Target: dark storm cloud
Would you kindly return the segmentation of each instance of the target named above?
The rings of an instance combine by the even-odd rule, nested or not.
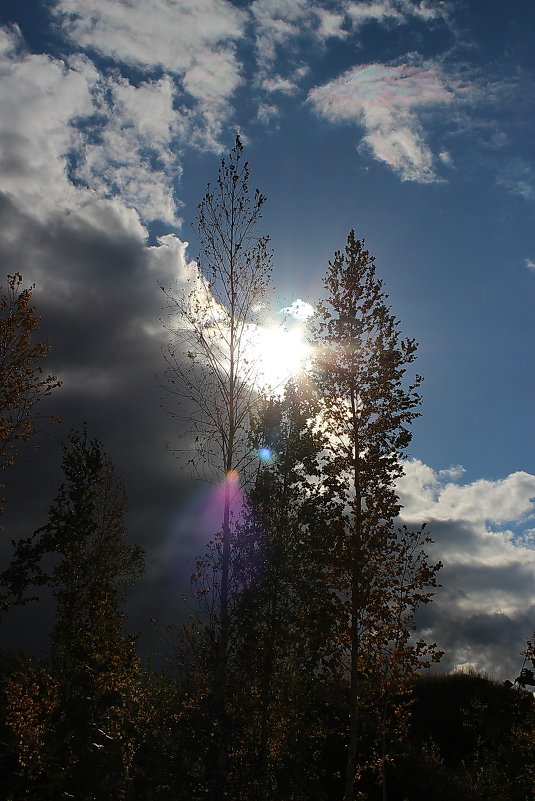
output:
[[[185,497],[192,490],[165,444],[177,436],[175,425],[159,406],[162,393],[155,376],[164,370],[161,349],[164,339],[160,320],[164,298],[158,283],[169,278],[165,270],[160,274],[151,268],[150,253],[138,236],[118,227],[115,235],[98,229],[76,216],[58,215],[45,223],[18,212],[10,199],[0,195],[0,256],[4,274],[17,270],[38,283],[33,299],[43,320],[39,334],[49,339],[52,349],[43,367],[57,374],[65,383],[44,405],[43,411],[60,417],[64,425],[51,427],[39,439],[42,448],[36,452],[27,449],[9,476],[9,503],[4,524],[10,537],[27,536],[46,521],[47,509],[61,482],[61,442],[72,428],[79,428],[87,421],[89,434],[102,440],[126,485],[129,497],[128,521],[131,540],[142,545],[147,551],[147,574],[133,591],[131,603],[139,612],[137,627],[175,603],[191,570],[183,553],[184,543],[172,549],[173,563],[168,577],[160,554],[169,552],[168,539],[173,536]],[[2,543],[2,563],[9,559],[10,547],[6,536]],[[34,609],[33,614],[38,617],[45,612]]]
[[[535,492],[535,478],[526,473],[518,472],[497,481],[481,480],[464,484],[453,483],[448,472],[436,472],[416,459],[405,464],[405,476],[398,482],[403,507],[402,518],[407,522],[427,521],[429,532],[434,542],[427,549],[433,561],[442,560],[443,566],[437,577],[441,585],[433,601],[422,609],[418,616],[418,624],[426,639],[437,642],[439,648],[446,652],[439,669],[445,670],[460,666],[474,666],[500,678],[516,678],[519,668],[520,653],[535,626],[534,607],[535,551],[517,544],[508,523],[529,530],[533,515],[533,496]]]
[[[161,313],[161,295],[156,276],[148,270],[146,247],[135,238],[119,231],[115,238],[69,216],[58,217],[46,224],[16,216],[11,207],[8,220],[0,215],[0,224],[9,236],[0,235],[0,254],[7,273],[17,268],[27,279],[37,281],[34,299],[42,319],[40,334],[48,339],[52,348],[45,367],[61,376],[65,386],[53,397],[56,405],[65,407],[75,402],[80,413],[85,404],[113,411],[113,405],[128,397],[128,408],[153,410],[157,395],[154,375],[160,369],[162,336],[146,330],[157,332]],[[16,223],[24,234],[17,244],[10,239]]]
[[[433,604],[428,606],[423,614],[419,616],[419,624],[423,630],[431,632],[437,637],[437,645],[446,652],[438,668],[442,671],[462,666],[472,666],[487,672],[492,676],[504,680],[514,680],[518,674],[523,661],[522,651],[533,631],[533,622],[535,618],[535,606],[528,606],[511,614],[491,610],[487,611],[467,612],[458,606],[450,593],[449,598],[442,598],[439,593],[438,600]]]
[[[533,553],[520,548],[513,550],[508,559],[499,564],[486,564],[488,557],[477,530],[466,523],[451,521],[447,523],[430,520],[428,525],[435,543],[428,549],[432,559],[442,559],[443,567],[438,576],[441,587],[437,589],[433,602],[424,607],[418,615],[418,626],[428,640],[436,640],[439,648],[446,651],[438,669],[449,670],[458,666],[473,666],[501,679],[514,679],[518,673],[522,658],[520,654],[535,626],[535,605],[533,601],[534,560]],[[495,534],[499,553],[503,535]],[[460,561],[459,554],[463,555],[466,562]]]
[[[442,575],[443,581],[447,582],[453,579],[460,587],[467,587],[467,595],[483,593],[493,600],[494,605],[499,606],[501,600],[508,594],[512,594],[517,598],[519,594],[531,592],[533,584],[533,564],[524,565],[520,562],[501,565],[482,565],[472,564],[468,565],[456,564],[448,566],[447,560]]]

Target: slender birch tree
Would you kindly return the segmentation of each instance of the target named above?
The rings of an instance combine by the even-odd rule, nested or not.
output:
[[[381,279],[376,278],[373,258],[351,230],[344,252],[337,251],[324,280],[328,298],[319,304],[315,328],[315,373],[322,412],[322,425],[327,434],[323,484],[339,500],[342,525],[332,529],[339,532],[333,576],[340,601],[340,614],[346,621],[347,639],[340,653],[349,675],[349,703],[350,715],[344,801],[353,801],[359,769],[359,751],[369,716],[364,697],[388,671],[385,663],[393,651],[403,655],[404,669],[413,672],[419,659],[409,659],[403,648],[414,654],[410,639],[412,616],[419,602],[423,602],[422,584],[434,585],[434,569],[417,572],[405,564],[411,548],[403,547],[393,525],[401,507],[394,483],[402,473],[401,456],[411,440],[410,425],[418,415],[420,375],[407,382],[405,373],[415,358],[417,346],[413,339],[401,339],[398,321],[391,312]],[[408,590],[400,579],[404,569],[407,577],[419,577]]]
[[[198,268],[190,278],[189,287],[166,292],[169,311],[166,387],[179,403],[171,413],[184,424],[190,440],[180,449],[191,453],[189,461],[212,477],[217,476],[225,482],[221,532],[217,542],[219,551],[218,624],[214,662],[214,708],[217,725],[214,752],[211,758],[211,790],[214,801],[224,798],[228,761],[230,723],[227,707],[227,665],[230,633],[229,584],[232,544],[232,500],[250,461],[250,447],[247,434],[251,412],[257,395],[256,377],[259,367],[253,356],[255,323],[267,292],[271,274],[271,256],[268,250],[268,237],[258,235],[257,230],[266,198],[257,190],[251,193],[249,185],[250,169],[243,156],[243,146],[238,135],[228,159],[222,159],[215,186],[209,185],[199,206],[196,227],[201,250]]]

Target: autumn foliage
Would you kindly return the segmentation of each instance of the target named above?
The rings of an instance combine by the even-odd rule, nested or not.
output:
[[[2,291],[0,297],[0,470],[13,464],[20,450],[21,444],[30,440],[36,431],[36,422],[39,415],[37,409],[39,403],[61,384],[56,375],[47,375],[40,364],[50,351],[50,344],[45,341],[34,341],[41,321],[32,302],[34,284],[22,289],[23,278],[20,272],[7,276],[7,288]]]

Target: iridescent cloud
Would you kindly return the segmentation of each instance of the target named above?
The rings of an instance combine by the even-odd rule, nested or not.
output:
[[[425,182],[437,180],[433,165],[433,155],[425,140],[423,129],[417,114],[419,109],[452,102],[456,97],[456,88],[447,83],[436,64],[412,65],[389,65],[373,63],[354,67],[327,84],[310,90],[308,99],[318,114],[334,122],[352,120],[363,126],[366,132],[363,141],[377,159],[388,164],[406,180]]]

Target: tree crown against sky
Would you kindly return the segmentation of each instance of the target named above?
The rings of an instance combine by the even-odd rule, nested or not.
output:
[[[221,506],[221,529],[217,536],[218,567],[221,571],[216,594],[217,624],[213,627],[214,651],[213,701],[215,727],[213,748],[209,760],[211,799],[224,799],[229,764],[230,732],[227,691],[230,636],[230,574],[233,545],[232,504],[251,461],[248,431],[259,387],[256,379],[260,368],[253,351],[258,310],[263,308],[271,274],[271,258],[267,248],[269,237],[259,235],[257,230],[266,198],[257,190],[252,193],[249,186],[250,170],[244,158],[240,137],[236,136],[234,148],[221,162],[215,187],[209,185],[198,207],[197,228],[201,249],[199,264],[193,267],[192,286],[166,293],[173,318],[168,328],[171,339],[165,356],[167,365],[167,390],[182,403],[182,409],[171,411],[188,428],[193,454],[189,461],[199,472],[212,469],[223,484],[223,500]]]
[[[337,500],[338,518],[334,520],[335,562],[332,579],[341,600],[339,613],[346,633],[339,644],[341,661],[349,673],[349,700],[350,716],[344,800],[353,801],[364,766],[359,764],[358,752],[367,726],[366,716],[377,716],[384,741],[377,754],[378,765],[386,765],[388,738],[394,736],[396,709],[414,672],[439,658],[436,647],[413,639],[415,610],[432,599],[439,563],[433,565],[423,548],[432,540],[422,531],[396,530],[396,521],[402,508],[395,482],[403,473],[403,460],[411,438],[410,425],[419,414],[421,376],[408,379],[406,374],[414,361],[417,347],[414,339],[402,339],[399,322],[390,309],[382,281],[376,275],[375,260],[351,230],[344,250],[336,252],[325,277],[326,298],[319,305],[314,327],[312,375],[317,388],[320,424],[324,429],[328,455],[321,476],[327,491]]]
[[[100,441],[88,438],[86,428],[81,432],[72,432],[64,446],[62,465],[65,480],[50,507],[48,521],[29,538],[18,541],[11,566],[2,576],[18,601],[26,601],[28,592],[44,586],[52,589],[56,603],[48,657],[34,664],[21,658],[19,669],[10,674],[3,696],[7,732],[17,740],[18,761],[9,780],[18,792],[42,799],[87,792],[94,798],[123,797],[132,783],[133,761],[142,740],[139,729],[151,726],[149,701],[140,660],[136,652],[136,638],[123,631],[125,592],[143,571],[143,551],[128,543],[125,525],[126,491]]]
[[[363,500],[381,487],[393,486],[393,482],[402,472],[402,456],[412,437],[409,426],[419,415],[418,407],[422,400],[417,391],[423,379],[416,374],[412,382],[405,386],[405,373],[415,358],[417,345],[413,339],[401,339],[398,321],[391,312],[382,282],[375,274],[375,260],[351,230],[344,253],[339,250],[330,263],[325,282],[329,297],[318,305],[314,367],[320,377],[321,392],[328,410],[333,449],[352,467],[363,451],[363,470],[360,482]],[[385,520],[394,518],[399,510],[395,502],[381,510],[380,515]],[[373,502],[371,496],[364,506],[372,512]],[[374,465],[373,469],[367,470],[367,465]]]
[[[38,407],[41,401],[62,383],[56,376],[45,373],[41,364],[52,348],[47,341],[35,341],[41,320],[32,304],[33,285],[23,288],[23,277],[18,273],[7,276],[7,285],[0,297],[0,467],[3,470],[16,462],[22,443],[30,441],[36,432],[39,416]]]
[[[171,414],[184,424],[189,440],[184,449],[193,451],[192,465],[203,470],[197,455],[203,453],[203,465],[225,475],[231,470],[243,471],[249,459],[247,436],[250,413],[258,387],[259,365],[253,354],[256,325],[265,302],[271,274],[271,254],[267,251],[269,238],[257,232],[266,198],[257,189],[253,192],[249,189],[250,172],[248,163],[244,161],[243,146],[238,135],[233,151],[221,163],[215,187],[209,184],[199,207],[196,224],[201,250],[198,265],[192,265],[187,284],[165,292],[168,303],[168,320],[169,346],[165,354],[167,366],[165,387],[179,405],[170,407]]]
[[[65,480],[49,509],[49,518],[46,524],[35,531],[31,537],[19,540],[16,544],[12,564],[3,577],[19,604],[26,601],[28,591],[35,587],[48,586],[52,588],[63,611],[69,610],[73,617],[67,624],[63,621],[58,627],[61,638],[65,637],[65,628],[72,633],[66,637],[68,643],[74,633],[91,630],[91,615],[103,607],[114,609],[124,599],[126,590],[141,573],[143,568],[143,550],[127,544],[124,520],[126,509],[126,491],[101,443],[97,439],[90,440],[85,427],[82,433],[73,431],[64,445],[62,465]]]

